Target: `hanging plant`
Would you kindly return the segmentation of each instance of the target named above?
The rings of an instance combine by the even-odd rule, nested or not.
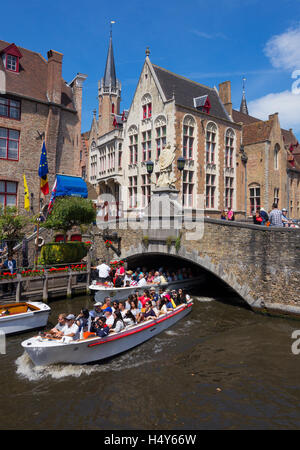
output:
[[[106,248],[110,248],[112,246],[112,242],[108,240],[106,240],[105,243]]]

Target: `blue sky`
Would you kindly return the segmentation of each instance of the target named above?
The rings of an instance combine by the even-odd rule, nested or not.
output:
[[[231,80],[233,106],[238,110],[242,92],[242,76],[246,76],[246,92],[250,113],[266,120],[270,113],[279,112],[282,127],[293,128],[300,141],[300,88],[292,93],[292,83],[300,79],[300,0],[217,0],[211,3],[203,0],[155,0],[148,2],[133,0],[108,2],[91,0],[86,3],[66,0],[62,2],[54,0],[50,3],[30,0],[23,2],[16,0],[13,7],[18,12],[9,20],[1,21],[1,39],[38,52],[45,56],[50,48],[64,53],[63,76],[66,81],[71,81],[77,72],[86,73],[88,77],[84,84],[82,132],[90,128],[93,108],[97,108],[97,84],[104,72],[109,36],[110,20],[117,21],[113,26],[113,39],[117,76],[122,81],[122,99],[121,110],[129,108],[144,60],[146,46],[150,48],[150,58],[153,63],[206,85],[217,86],[222,81]],[[7,2],[1,6],[2,17],[11,17],[11,5]]]

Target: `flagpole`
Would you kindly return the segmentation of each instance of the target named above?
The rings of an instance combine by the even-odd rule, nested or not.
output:
[[[39,238],[40,220],[40,207],[41,193],[41,189],[39,185],[38,205],[38,215],[37,224],[36,237],[35,252],[34,265],[35,269],[37,267],[38,259],[38,246]]]

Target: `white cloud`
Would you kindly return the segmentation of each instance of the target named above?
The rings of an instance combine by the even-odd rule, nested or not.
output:
[[[279,68],[289,70],[300,69],[300,23],[296,27],[288,29],[288,30],[281,34],[273,36],[267,43],[264,50],[266,55],[268,56],[272,64],[275,68]]]
[[[300,133],[300,95],[287,90],[279,93],[271,93],[248,103],[249,114],[263,120],[268,120],[268,115],[277,112],[279,113],[279,118],[281,127],[286,129],[293,128],[294,133]]]

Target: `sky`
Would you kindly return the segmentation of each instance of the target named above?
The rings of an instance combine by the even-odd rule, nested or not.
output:
[[[278,112],[281,126],[287,129],[292,128],[300,143],[300,0],[216,0],[212,3],[205,0],[154,0],[146,2],[134,0],[120,1],[89,0],[85,3],[74,0],[43,2],[31,0],[23,1],[15,0],[14,7],[16,12],[11,18],[11,6],[8,1],[1,5],[1,16],[12,19],[1,21],[0,39],[40,53],[46,58],[48,49],[54,49],[64,54],[63,67],[63,78],[69,83],[78,72],[88,75],[83,88],[82,132],[90,129],[94,109],[97,109],[97,81],[103,77],[107,53],[111,19],[116,22],[113,26],[113,44],[117,77],[122,82],[122,97],[121,110],[129,109],[144,61],[146,46],[150,48],[150,60],[155,64],[205,85],[213,87],[226,80],[231,80],[233,108],[239,109],[242,93],[242,77],[246,77],[246,92],[249,114],[266,120],[271,113]]]

